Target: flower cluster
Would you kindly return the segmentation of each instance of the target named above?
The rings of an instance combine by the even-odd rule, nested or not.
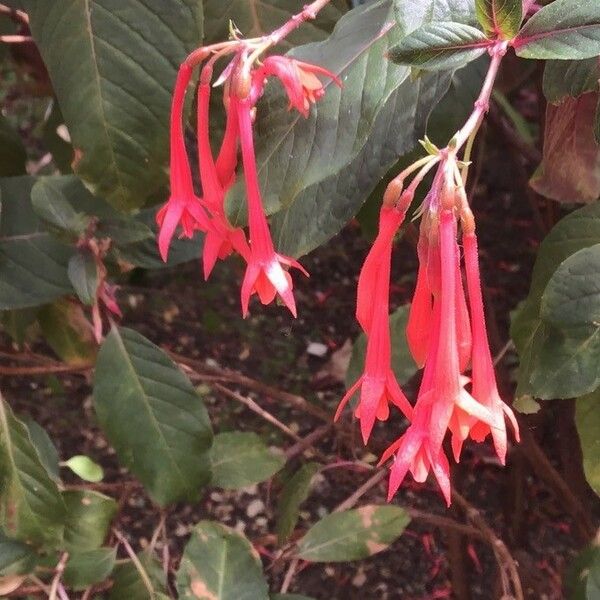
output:
[[[417,482],[424,482],[431,470],[448,504],[451,498],[449,463],[442,446],[449,430],[454,460],[459,460],[464,441],[468,438],[481,442],[491,433],[498,458],[504,465],[507,447],[506,416],[511,421],[517,440],[520,434],[512,410],[502,400],[498,392],[486,330],[480,279],[475,221],[468,205],[462,181],[455,158],[447,154],[429,161],[426,169],[440,161],[432,188],[423,204],[418,247],[419,269],[406,332],[409,348],[417,364],[424,370],[415,405],[411,406],[398,385],[391,367],[390,337],[388,317],[391,252],[394,237],[413,198],[414,185],[403,191],[401,181],[393,181],[386,193],[381,211],[378,235],[366,259],[359,278],[357,298],[357,319],[368,339],[364,373],[341,401],[336,418],[360,386],[360,395],[355,414],[359,418],[363,438],[366,444],[376,419],[385,420],[389,414],[389,403],[396,405],[410,422],[407,431],[383,454],[382,463],[394,455],[389,484],[389,499],[395,494],[409,470]],[[459,221],[464,251],[464,270],[466,277],[467,297],[464,290],[458,241]]]
[[[179,225],[182,236],[191,237],[199,230],[205,234],[203,249],[203,267],[205,279],[209,277],[216,261],[236,252],[248,264],[241,288],[242,314],[247,317],[250,297],[256,293],[263,304],[270,304],[278,295],[295,317],[296,311],[292,279],[287,269],[293,267],[308,275],[298,262],[275,251],[263,205],[258,177],[253,135],[253,123],[256,112],[256,104],[262,95],[268,78],[275,77],[282,83],[292,108],[308,117],[310,105],[323,96],[325,90],[317,75],[329,77],[339,85],[339,80],[325,69],[283,56],[270,56],[256,66],[256,53],[248,42],[238,40],[195,51],[181,67],[176,81],[171,114],[171,162],[170,169],[171,197],[157,214],[157,222],[160,228],[158,242],[162,260],[167,260],[170,243]],[[197,95],[197,134],[201,196],[196,195],[185,144],[183,123],[185,96],[192,77],[194,65],[202,62]],[[230,55],[230,61],[214,85],[223,85],[223,98],[227,118],[225,132],[215,159],[210,139],[209,112],[215,62]],[[240,149],[246,187],[248,235],[229,221],[225,209],[225,197],[235,181]]]

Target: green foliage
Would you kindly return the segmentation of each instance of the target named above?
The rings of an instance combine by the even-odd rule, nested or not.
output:
[[[124,4],[110,0],[69,0],[60,4],[28,0],[24,3],[29,14],[32,33],[50,74],[57,97],[76,152],[74,170],[112,205],[121,209],[129,209],[143,205],[150,194],[158,190],[164,182],[163,163],[167,157],[169,112],[172,90],[178,64],[202,39],[202,4],[196,0],[146,0]]]
[[[600,6],[596,0],[557,0],[544,7],[531,17],[523,27],[514,41],[515,50],[518,56],[531,59],[585,59],[600,55]]]
[[[6,117],[0,116],[0,177],[4,177],[24,175],[26,171],[26,154],[24,146],[20,136],[11,126]]]
[[[527,300],[520,306],[514,317],[510,331],[520,356],[519,381],[517,396],[527,394],[542,398],[571,397],[577,396],[592,390],[581,391],[581,382],[578,376],[567,368],[558,379],[551,365],[553,348],[551,338],[553,333],[551,324],[545,322],[541,313],[542,297],[549,282],[562,263],[579,251],[600,243],[600,203],[594,203],[572,213],[560,221],[548,235],[540,246],[533,272],[531,286]],[[555,329],[553,339],[565,350],[570,340],[561,336]],[[585,377],[595,377],[596,369],[592,369]],[[582,352],[576,353],[571,356],[576,359],[582,357]],[[571,362],[569,366],[574,367],[577,362]],[[545,347],[547,352],[541,353]]]
[[[70,258],[68,266],[68,276],[75,291],[81,302],[87,305],[92,305],[96,303],[96,296],[99,283],[98,273],[98,269],[94,255],[89,249],[80,249]]]
[[[308,498],[314,476],[319,472],[319,465],[316,463],[307,463],[300,468],[285,484],[280,496],[277,509],[277,532],[279,544],[283,544],[289,539],[295,528],[299,518],[300,505]]]
[[[194,600],[198,598],[210,598],[216,600],[269,600],[268,591],[259,556],[244,536],[220,524],[208,521],[202,521],[196,525],[186,546],[177,577],[177,588],[180,600]]]
[[[598,390],[588,395],[578,399],[576,405],[576,424],[580,439],[583,456],[584,471],[588,482],[597,494],[600,495],[600,393]]]
[[[36,563],[36,556],[31,547],[19,541],[10,538],[4,535],[0,529],[0,577],[27,574],[32,571]]]
[[[330,514],[316,523],[298,543],[298,557],[313,562],[340,562],[363,559],[385,550],[402,534],[410,519],[403,509],[392,505],[384,506],[367,505],[357,509]]]
[[[113,583],[108,596],[108,600],[160,600],[162,593],[166,592],[166,579],[161,565],[147,552],[143,552],[137,555],[138,566],[131,560],[119,561],[114,569],[111,577]]]
[[[0,498],[0,521],[9,535],[19,540],[36,544],[58,544],[62,540],[66,508],[56,483],[47,473],[25,425],[15,417],[10,407],[0,396],[0,487],[2,491]]]
[[[396,63],[428,70],[441,70],[457,68],[461,67],[484,54],[490,42],[485,34],[479,30],[469,25],[451,22],[434,22],[421,27],[403,39],[389,51],[389,58]]]
[[[104,475],[102,467],[93,461],[88,457],[84,455],[77,455],[72,457],[63,464],[66,466],[83,480],[95,483],[102,481]]]
[[[567,579],[566,586],[569,600],[594,600],[600,596],[600,547],[594,545],[581,553],[570,567]]]
[[[94,491],[88,490],[83,491],[75,490],[68,490],[61,493],[67,509],[64,536],[66,550],[90,551],[100,547],[106,538],[110,524],[117,511],[117,503],[113,499]]]
[[[190,382],[163,351],[139,334],[129,329],[115,327],[104,342],[98,356],[94,381],[94,399],[98,420],[122,463],[140,479],[153,499],[162,505],[186,499],[191,500],[197,499],[202,487],[210,480],[210,465],[209,450],[212,443],[212,433],[207,413],[203,403]]]
[[[112,572],[114,568],[116,557],[116,549],[106,548],[100,548],[83,552],[76,552],[70,555],[63,576],[64,582],[69,586],[75,590],[82,590],[94,584],[104,581]]]
[[[587,92],[596,91],[600,88],[600,62],[596,56],[585,60],[553,60],[547,61],[544,72],[543,86],[544,94],[547,100],[555,104],[560,103],[568,97],[576,98]]]
[[[252,432],[232,432],[216,434],[211,451],[212,485],[228,489],[240,489],[267,480],[283,467],[285,460],[282,454],[276,454],[267,447],[258,435]]]
[[[511,39],[518,33],[523,17],[523,5],[522,0],[475,0],[476,11],[478,20],[487,34],[491,37],[497,36],[503,39]]]

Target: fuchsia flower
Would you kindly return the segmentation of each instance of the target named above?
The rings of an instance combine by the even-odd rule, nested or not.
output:
[[[181,224],[184,237],[192,238],[195,230],[209,231],[211,227],[207,216],[194,191],[189,161],[186,150],[183,129],[183,112],[186,90],[191,78],[192,68],[184,63],[181,67],[178,74],[173,98],[171,114],[170,149],[171,154],[170,177],[171,196],[168,201],[157,213],[156,220],[160,229],[158,239],[159,249],[162,259],[166,262],[171,241],[177,227]]]
[[[209,137],[209,115],[212,69],[210,61],[202,70],[198,92],[198,109],[197,113],[199,168],[203,195],[202,202],[211,215],[211,228],[206,233],[203,249],[203,262],[204,276],[207,280],[218,258],[224,260],[234,251],[247,260],[249,255],[249,249],[243,229],[232,226],[227,218],[224,205],[226,192],[235,180],[235,170],[237,163],[237,125],[233,125],[232,121],[237,120],[237,115],[229,113],[225,134],[218,160],[219,169],[215,163]]]
[[[412,408],[398,384],[391,366],[391,344],[389,324],[389,290],[392,244],[394,236],[404,219],[406,207],[402,210],[384,205],[381,210],[379,232],[376,240],[363,266],[359,279],[357,298],[357,317],[368,336],[365,370],[362,376],[352,385],[339,404],[334,420],[338,419],[349,400],[360,387],[361,391],[355,415],[360,420],[361,432],[365,445],[369,438],[376,419],[384,421],[389,417],[389,403],[395,404],[410,420],[412,413]]]
[[[519,428],[513,412],[501,399],[497,387],[492,359],[487,336],[480,279],[477,243],[477,239],[474,231],[463,231],[463,242],[465,257],[465,266],[473,326],[472,395],[493,414],[493,428],[482,422],[475,423],[471,429],[470,435],[473,440],[481,442],[491,433],[496,452],[502,464],[505,464],[507,445],[507,438],[504,417],[508,418],[513,428],[516,441],[520,440]]]
[[[269,56],[264,61],[263,65],[257,71],[258,76],[264,78],[271,75],[275,76],[280,80],[284,87],[290,103],[289,109],[294,108],[305,117],[309,115],[310,105],[323,97],[325,93],[324,86],[316,75],[321,75],[330,78],[341,88],[341,81],[331,72],[321,67],[284,56]]]
[[[249,97],[238,101],[237,109],[247,197],[250,249],[248,264],[241,291],[242,313],[245,318],[248,313],[249,298],[252,294],[257,293],[261,302],[266,305],[272,302],[278,293],[294,317],[297,315],[291,277],[282,265],[295,267],[308,276],[304,268],[294,259],[280,255],[275,252],[266,217],[263,208],[258,179],[252,131],[252,105]]]

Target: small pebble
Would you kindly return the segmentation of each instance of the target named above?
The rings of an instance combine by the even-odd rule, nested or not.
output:
[[[260,499],[256,499],[249,503],[246,509],[246,513],[249,518],[253,518],[265,511],[265,505]]]

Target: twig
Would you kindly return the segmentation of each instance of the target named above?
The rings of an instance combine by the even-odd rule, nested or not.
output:
[[[453,500],[463,508],[467,517],[481,532],[492,548],[498,564],[502,581],[504,596],[518,600],[524,600],[523,592],[517,565],[505,544],[495,533],[487,523],[476,508],[469,503],[464,497],[455,490],[453,490],[452,495]]]
[[[225,395],[243,404],[267,421],[272,424],[297,442],[301,442],[302,438],[270,413],[258,405],[255,401],[248,397],[243,396],[218,383],[212,383],[213,387]]]
[[[300,440],[294,445],[289,448],[285,453],[285,457],[288,462],[297,456],[301,455],[308,449],[314,446],[316,442],[328,435],[334,424],[329,425],[323,425],[304,438]]]
[[[286,594],[292,582],[298,567],[300,559],[296,557],[291,561],[287,572],[286,573],[280,592],[282,594]]]
[[[113,529],[113,533],[122,545],[135,566],[146,588],[149,593],[150,597],[154,597],[154,589],[151,581],[145,569],[129,543],[122,533],[118,529]]]
[[[405,507],[404,509],[413,520],[420,521],[443,530],[452,530],[469,537],[485,541],[487,539],[480,530],[471,526],[463,524],[453,519],[411,508]]]
[[[65,365],[58,364],[54,365],[25,367],[9,367],[0,365],[0,375],[9,376],[27,376],[44,375],[64,373],[74,373],[87,371],[92,369],[94,365]]]
[[[69,556],[69,552],[64,552],[55,568],[55,575],[52,581],[50,589],[48,596],[49,600],[57,600],[59,585],[67,563]]]
[[[353,508],[364,495],[370,490],[376,486],[387,476],[387,469],[381,469],[372,476],[350,496],[336,507],[332,512],[340,512]]]

